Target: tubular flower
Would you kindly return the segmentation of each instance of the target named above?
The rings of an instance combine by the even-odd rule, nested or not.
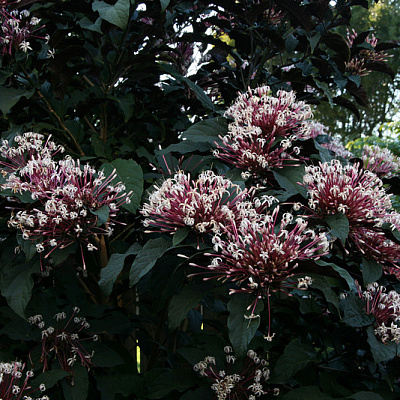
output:
[[[292,214],[287,213],[283,214],[278,231],[275,228],[280,207],[276,207],[271,215],[264,215],[257,221],[251,221],[244,219],[237,228],[232,223],[232,228],[226,232],[226,238],[222,239],[219,234],[213,239],[214,250],[218,251],[206,269],[213,277],[224,280],[229,279],[237,283],[241,289],[232,289],[230,293],[241,292],[248,292],[260,296],[269,295],[270,290],[280,290],[283,281],[292,276],[298,260],[317,259],[326,252],[328,243],[324,235],[317,236],[314,231],[307,229],[307,222],[300,218],[295,221]]]
[[[297,147],[292,148],[293,141],[299,138],[306,138],[309,134],[309,127],[308,120],[313,116],[310,107],[303,102],[296,102],[294,92],[278,91],[277,97],[273,96],[269,86],[257,88],[239,96],[233,105],[224,113],[235,120],[228,126],[228,134],[221,138],[222,143],[215,152],[216,156],[228,162],[233,163],[239,168],[244,169],[256,174],[263,174],[272,167],[281,167],[286,159],[293,163],[301,150]]]
[[[12,54],[13,49],[22,51],[26,53],[28,50],[32,50],[29,40],[32,38],[39,38],[48,41],[49,37],[38,36],[37,33],[40,29],[44,28],[44,25],[40,25],[40,19],[30,15],[29,10],[14,10],[9,12],[7,8],[12,4],[18,3],[19,1],[10,2],[8,1],[1,1],[0,8],[0,22],[1,26],[0,39],[0,44],[3,48],[2,52],[3,56],[5,53]]]
[[[385,177],[389,178],[397,174],[400,168],[400,159],[396,156],[388,149],[380,148],[379,146],[373,145],[374,146],[365,145],[363,148],[362,157],[364,168],[369,170],[375,173],[380,177]]]
[[[32,397],[35,392],[44,392],[46,389],[44,384],[40,384],[39,388],[33,389],[27,381],[35,375],[32,371],[26,371],[24,374],[25,364],[14,360],[13,362],[9,363],[0,362],[0,399],[5,400],[50,400],[46,394],[38,397]]]
[[[130,202],[130,193],[126,194],[124,185],[120,183],[112,184],[117,175],[115,171],[108,177],[101,171],[97,171],[88,165],[81,167],[80,162],[68,157],[57,161],[53,158],[58,152],[62,152],[63,148],[48,140],[44,144],[44,136],[33,133],[29,133],[15,138],[18,144],[17,148],[11,147],[4,143],[0,150],[2,155],[8,160],[0,163],[4,168],[2,172],[7,179],[1,188],[13,190],[11,192],[28,193],[35,202],[32,207],[13,213],[9,221],[9,225],[21,230],[23,239],[28,240],[36,244],[37,252],[47,252],[46,257],[54,250],[58,248],[62,249],[76,241],[86,246],[89,251],[96,249],[92,242],[96,235],[109,235],[112,231],[111,227],[121,205]],[[100,227],[104,222],[105,228]]]
[[[148,203],[144,205],[141,212],[146,218],[144,222],[144,226],[156,227],[163,231],[175,231],[181,227],[192,227],[197,234],[216,233],[225,225],[229,224],[231,220],[237,221],[244,217],[255,218],[257,213],[252,202],[245,200],[252,195],[247,191],[242,190],[228,179],[218,175],[211,171],[205,171],[199,175],[197,179],[191,179],[190,175],[179,172],[175,174],[173,178],[166,179],[160,187],[155,186],[155,191],[150,194]],[[256,205],[260,208],[262,204],[258,201]]]
[[[207,356],[204,360],[194,365],[193,369],[198,372],[200,376],[208,378],[212,383],[210,388],[215,392],[217,400],[225,400],[244,399],[253,400],[272,391],[275,396],[279,395],[279,389],[264,390],[263,384],[269,379],[270,371],[267,365],[267,361],[258,357],[256,352],[249,350],[241,368],[237,373],[232,373],[231,371],[236,359],[230,346],[225,346],[224,350],[226,354],[226,365],[224,370],[217,370],[215,357]]]
[[[94,334],[89,334],[84,331],[91,327],[84,317],[78,317],[77,315],[80,311],[78,307],[74,307],[71,316],[67,317],[66,313],[62,312],[55,315],[56,325],[46,327],[42,315],[36,315],[28,318],[29,322],[41,329],[41,350],[42,352],[40,361],[43,363],[43,372],[49,369],[49,362],[54,358],[57,360],[61,368],[73,376],[74,372],[73,367],[76,361],[89,370],[93,365],[92,360],[94,352],[89,353],[81,343],[85,341],[98,341],[98,336]]]
[[[364,48],[360,50],[357,49],[357,51],[352,57],[349,62],[346,62],[346,67],[348,71],[354,74],[361,76],[366,76],[371,72],[368,68],[368,63],[382,62],[386,61],[391,56],[383,51],[377,51],[376,47],[378,43],[378,39],[372,34],[364,40],[374,49],[368,49]],[[347,34],[347,43],[352,50],[354,42],[358,36],[357,32],[353,28],[352,32],[348,31]]]
[[[393,290],[385,294],[386,287],[380,286],[375,282],[368,285],[365,292],[361,292],[359,285],[357,288],[360,297],[366,301],[366,313],[375,317],[376,327],[374,331],[376,336],[380,338],[382,342],[392,341],[399,345],[400,341],[400,328],[396,322],[400,320],[400,296],[397,292]]]
[[[339,213],[345,214],[349,221],[351,228],[358,225],[364,225],[366,221],[378,223],[388,214],[392,207],[390,197],[385,191],[382,185],[382,181],[372,172],[360,168],[359,164],[349,165],[344,166],[337,160],[332,160],[331,162],[319,163],[319,166],[312,166],[306,167],[306,173],[303,178],[304,187],[308,190],[309,198],[309,207],[312,211],[314,215],[323,217]]]

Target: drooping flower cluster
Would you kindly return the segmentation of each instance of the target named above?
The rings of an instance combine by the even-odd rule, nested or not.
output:
[[[293,147],[293,141],[299,138],[306,138],[309,134],[309,127],[308,120],[313,116],[310,107],[303,102],[296,102],[295,92],[278,91],[277,96],[273,96],[271,89],[267,86],[263,86],[240,95],[232,106],[224,113],[235,120],[228,126],[228,134],[221,137],[222,143],[214,152],[215,156],[227,162],[256,176],[264,176],[271,168],[286,165],[296,165],[300,150],[298,146]]]
[[[361,76],[366,76],[371,72],[368,68],[368,63],[382,62],[387,61],[390,55],[381,50],[375,50],[378,43],[378,39],[372,34],[365,38],[365,42],[369,44],[373,49],[362,48],[361,50],[354,46],[353,45],[355,41],[358,36],[357,32],[353,28],[352,32],[348,31],[347,36],[347,42],[349,46],[353,52],[352,58],[346,63],[346,67],[348,71],[354,74]]]
[[[392,290],[385,294],[386,288],[382,286],[379,286],[377,282],[374,283],[367,285],[366,290],[362,292],[359,286],[357,286],[359,296],[366,301],[366,313],[374,316],[376,322],[375,335],[379,337],[383,343],[390,341],[400,344],[400,327],[396,322],[400,320],[400,296],[396,291]]]
[[[368,146],[370,145],[364,145],[362,155],[363,164],[365,169],[372,171],[380,177],[385,177],[389,178],[397,174],[400,169],[400,159],[396,156],[388,149],[380,147],[376,145]]]
[[[9,189],[14,193],[28,193],[33,200],[37,201],[32,207],[14,212],[9,221],[9,225],[21,230],[23,239],[31,241],[36,244],[37,253],[47,252],[46,257],[58,248],[62,249],[77,241],[91,251],[96,249],[94,242],[96,235],[108,235],[112,233],[112,225],[121,205],[130,202],[130,193],[126,194],[123,183],[112,184],[117,175],[115,171],[108,177],[101,171],[97,171],[89,165],[81,167],[80,162],[69,157],[56,161],[55,156],[63,151],[63,147],[57,145],[49,139],[45,141],[44,136],[36,133],[27,133],[16,137],[17,147],[10,147],[7,141],[3,142],[0,153],[7,161],[0,161],[3,175],[6,179],[6,183],[2,185],[2,189]]]
[[[25,364],[18,361],[14,361],[9,363],[0,362],[0,400],[49,400],[48,395],[42,395],[38,397],[33,397],[35,392],[44,392],[46,389],[44,384],[42,384],[37,388],[32,389],[28,381],[35,375],[31,370],[24,372]]]
[[[36,315],[28,318],[29,322],[41,329],[41,358],[40,360],[43,364],[43,372],[48,371],[50,362],[54,359],[57,360],[61,368],[71,374],[72,378],[74,373],[73,367],[76,361],[88,369],[93,367],[92,359],[94,355],[94,352],[89,353],[82,343],[86,341],[97,341],[99,337],[95,334],[91,334],[84,332],[91,327],[85,318],[77,315],[80,311],[78,307],[74,307],[72,313],[68,318],[65,312],[58,313],[53,317],[56,321],[56,326],[50,325],[46,327],[42,315]]]
[[[319,166],[310,166],[306,167],[306,173],[303,178],[304,186],[308,189],[309,198],[308,203],[310,208],[314,214],[323,217],[339,213],[343,213],[349,221],[351,228],[360,225],[364,225],[366,221],[373,222],[381,222],[392,208],[390,197],[382,186],[382,181],[372,172],[362,169],[359,164],[351,164],[344,166],[337,160],[332,160],[331,162],[319,163]]]
[[[32,50],[31,44],[29,40],[32,38],[37,38],[46,40],[46,43],[50,39],[48,35],[44,37],[37,34],[45,25],[40,25],[40,19],[30,15],[29,10],[18,10],[8,11],[8,7],[12,4],[19,2],[21,0],[12,2],[6,1],[1,1],[0,8],[1,27],[0,38],[0,45],[2,45],[2,53],[3,55],[7,53],[11,55],[14,49],[21,50],[26,53],[28,50]]]
[[[228,179],[209,170],[200,174],[197,179],[191,179],[190,174],[179,172],[175,174],[173,178],[168,178],[159,187],[154,185],[156,190],[150,194],[148,202],[143,207],[141,212],[146,218],[144,222],[145,226],[155,227],[162,231],[175,231],[181,227],[192,227],[197,234],[212,233],[218,233],[222,227],[233,221],[238,221],[245,217],[254,219],[258,212],[254,207],[263,208],[262,201],[256,201],[255,205],[245,199],[251,196],[249,192],[234,184]]]
[[[229,279],[239,285],[240,289],[232,289],[230,293],[241,292],[248,292],[261,296],[268,295],[270,291],[282,289],[282,282],[293,275],[293,271],[298,265],[297,260],[317,259],[326,252],[328,244],[325,235],[316,235],[314,231],[307,228],[307,222],[300,218],[294,219],[294,215],[284,212],[278,230],[276,226],[280,207],[276,207],[271,215],[259,215],[258,221],[242,220],[239,226],[232,224],[223,237],[217,234],[213,239],[214,250],[219,252],[214,254],[210,265],[205,268],[215,278],[225,280]]]
[[[241,368],[235,373],[231,371],[236,360],[231,346],[225,346],[224,350],[226,354],[226,366],[224,370],[217,369],[215,357],[207,356],[204,360],[194,365],[194,370],[200,374],[200,376],[205,377],[212,381],[211,389],[215,392],[218,400],[226,400],[244,399],[253,400],[271,392],[276,396],[279,395],[279,389],[265,390],[263,384],[269,379],[270,371],[267,365],[267,361],[258,357],[256,352],[249,350]]]

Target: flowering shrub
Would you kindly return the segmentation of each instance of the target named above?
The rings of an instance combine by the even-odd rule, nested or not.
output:
[[[134,400],[351,399],[391,400],[399,397],[400,360],[399,356],[400,216],[392,199],[398,192],[398,159],[371,146],[358,159],[312,115],[321,101],[344,106],[357,113],[356,101],[364,100],[363,78],[367,71],[392,73],[385,53],[398,46],[395,42],[381,43],[364,32],[346,41],[338,28],[349,27],[354,6],[364,7],[368,1],[195,1],[66,0],[55,2],[24,0],[20,2],[0,1],[2,20],[0,78],[0,319],[0,399]]]

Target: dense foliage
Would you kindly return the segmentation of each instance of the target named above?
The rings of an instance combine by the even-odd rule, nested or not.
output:
[[[400,287],[400,214],[393,208],[391,191],[398,184],[399,158],[376,147],[365,147],[356,159],[313,118],[313,108],[323,103],[346,108],[359,116],[358,105],[368,102],[363,80],[369,70],[394,75],[387,55],[399,42],[380,42],[366,32],[351,33],[351,40],[339,32],[350,26],[353,11],[369,5],[367,0],[325,0],[195,1],[71,0],[49,1],[0,1],[2,20],[0,86],[1,169],[0,272],[0,399],[195,399],[247,399],[264,398],[297,399],[395,399],[399,397]]]

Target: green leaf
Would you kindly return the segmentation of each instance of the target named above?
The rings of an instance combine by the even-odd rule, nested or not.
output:
[[[22,235],[18,234],[17,235],[17,241],[21,249],[24,253],[26,258],[26,262],[29,262],[37,252],[36,247],[36,246],[32,241],[23,239]]]
[[[97,367],[111,368],[112,367],[123,364],[124,362],[123,358],[115,351],[109,347],[102,343],[93,343],[92,349],[94,350],[93,364]],[[89,348],[86,349],[89,350]]]
[[[373,392],[368,391],[360,391],[362,392],[358,392],[348,397],[349,399],[362,400],[384,400],[384,398],[378,394]]]
[[[17,104],[21,97],[25,97],[29,99],[34,95],[34,90],[30,91],[8,87],[0,86],[0,109],[5,116],[15,104]]]
[[[348,79],[356,84],[356,85],[358,88],[361,84],[361,77],[358,75],[351,75],[347,77],[349,78]]]
[[[383,270],[382,265],[375,261],[376,260],[367,259],[364,257],[362,257],[362,271],[363,281],[364,285],[367,285],[371,283],[375,282],[381,277]]]
[[[345,214],[341,213],[337,213],[337,214],[327,216],[324,219],[327,223],[331,229],[331,233],[338,238],[339,238],[342,243],[345,244],[347,238],[349,233],[349,222]]]
[[[95,0],[92,5],[93,11],[98,11],[101,18],[112,24],[117,26],[123,30],[125,30],[129,22],[129,18],[130,0],[119,0],[113,5],[108,4],[102,1]]]
[[[364,300],[355,295],[350,295],[341,301],[340,303],[344,315],[341,321],[353,327],[361,327],[371,325],[374,321],[374,316],[366,314],[365,307],[366,305]]]
[[[169,328],[173,330],[179,327],[181,323],[187,316],[188,312],[192,309],[197,306],[203,297],[207,292],[204,285],[186,285],[179,293],[173,296],[170,302],[168,309],[168,314]]]
[[[142,378],[136,375],[130,374],[125,374],[117,373],[113,375],[111,374],[96,376],[97,385],[102,395],[102,399],[111,399],[118,398],[114,395],[119,394],[126,396],[131,396],[131,398],[133,394],[140,394],[137,398],[144,398],[143,394],[144,388],[144,383]]]
[[[51,370],[44,373],[42,373],[33,380],[30,382],[31,386],[35,388],[40,386],[41,383],[45,384],[46,389],[49,389],[54,386],[57,382],[65,377],[70,375],[69,373],[63,370]]]
[[[204,386],[193,391],[193,390],[187,392],[179,399],[184,400],[199,400],[212,399],[213,397],[213,393],[216,393],[211,391],[211,388]]]
[[[332,400],[334,399],[330,396],[326,394],[321,392],[319,388],[316,386],[306,386],[298,388],[292,390],[283,397],[283,400]]]
[[[197,143],[196,142],[206,143],[212,145],[217,141],[219,141],[219,136],[224,136],[227,132],[227,126],[228,126],[226,118],[221,117],[217,117],[201,121],[193,125],[185,131],[182,135],[182,139]]]
[[[129,278],[130,280],[130,288],[134,285],[147,273],[152,269],[159,257],[160,257],[170,248],[170,243],[163,238],[159,238],[155,239],[150,239],[143,247],[139,252],[131,267]]]
[[[307,197],[307,189],[299,184],[303,182],[303,178],[305,171],[304,165],[299,167],[286,167],[279,169],[273,171],[274,177],[278,181],[279,185],[292,195],[299,193],[305,198]]]
[[[62,387],[65,400],[86,400],[88,395],[89,388],[89,384],[88,373],[87,369],[80,365],[77,362],[74,366],[73,386],[66,380],[62,380]]]
[[[367,340],[370,346],[373,357],[375,362],[378,363],[388,361],[392,359],[398,355],[398,346],[393,342],[388,342],[385,344],[379,339],[375,336],[374,329],[371,325],[367,330],[368,339]]]
[[[307,366],[308,363],[313,360],[316,356],[315,350],[311,346],[301,343],[296,339],[294,339],[286,346],[284,352],[278,360],[272,374],[271,381],[274,383],[285,383],[298,372]]]
[[[102,33],[101,28],[101,24],[102,20],[101,18],[97,18],[94,24],[89,18],[85,17],[82,18],[82,19],[77,22],[80,27],[94,32]]]
[[[293,34],[289,34],[285,41],[285,49],[288,53],[292,53],[298,45],[299,41]]]
[[[210,150],[211,145],[206,143],[198,142],[194,142],[187,140],[178,143],[169,145],[167,148],[160,150],[156,151],[157,156],[158,155],[164,155],[172,153],[172,152],[176,152],[181,154],[192,153],[197,151],[204,152],[209,152]]]
[[[90,212],[98,217],[97,226],[100,226],[104,224],[108,221],[109,217],[109,212],[110,210],[108,206],[104,206],[94,211],[90,210],[92,211]]]
[[[313,282],[311,286],[312,289],[317,289],[321,290],[324,295],[325,299],[336,307],[339,312],[339,300],[337,294],[332,290],[331,286],[325,277],[317,276],[318,275],[314,275],[312,276]]]
[[[161,12],[164,12],[168,6],[170,2],[170,0],[160,0],[161,8]]]
[[[250,316],[251,312],[248,308],[254,299],[255,298],[245,294],[236,293],[232,295],[232,299],[228,302],[227,307],[229,313],[228,322],[229,338],[237,357],[244,356],[247,352],[247,347],[254,336],[260,324],[260,317],[250,319],[244,318]],[[259,315],[263,309],[264,305],[260,298],[257,302],[257,306],[254,312],[255,315]]]
[[[191,229],[187,227],[182,227],[184,228],[180,228],[174,233],[173,238],[173,246],[177,246],[180,243],[187,237],[191,230]]]
[[[310,44],[312,54],[313,53],[321,38],[321,35],[318,31],[314,36],[310,37],[307,37],[307,38]]]
[[[25,318],[25,309],[31,297],[33,287],[34,283],[31,274],[39,272],[39,263],[35,262],[19,264],[16,265],[9,264],[3,268],[0,282],[1,294],[7,299],[7,303],[14,312],[23,318]]]
[[[100,278],[99,285],[101,289],[105,296],[109,296],[111,293],[115,282],[122,270],[124,266],[124,262],[126,258],[130,255],[138,254],[141,249],[141,247],[138,243],[134,243],[124,254],[112,254],[107,264],[100,272]]]
[[[143,172],[140,166],[136,162],[131,159],[127,160],[123,159],[117,159],[109,163],[103,164],[101,168],[107,176],[115,169],[118,176],[111,182],[114,184],[121,182],[125,185],[127,193],[132,191],[131,202],[130,204],[123,204],[122,207],[131,212],[135,213],[140,204],[143,191]]]
[[[356,289],[355,283],[354,280],[348,272],[344,269],[340,267],[333,263],[328,263],[322,260],[316,260],[316,264],[323,267],[328,266],[335,270],[343,279],[345,279],[351,291],[355,291]]]

